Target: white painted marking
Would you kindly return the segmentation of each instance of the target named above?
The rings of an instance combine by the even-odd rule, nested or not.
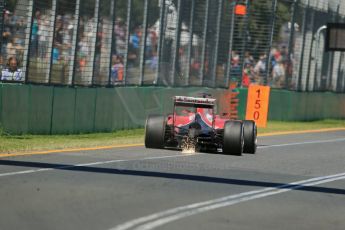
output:
[[[289,143],[285,144],[281,144],[265,146],[259,146],[258,148],[262,149],[266,148],[277,147],[281,147],[290,146],[299,145],[314,144],[327,143],[340,142],[345,141],[345,138],[338,138],[340,139],[323,140],[314,141],[302,142]]]
[[[194,215],[224,207],[233,205],[239,203],[261,198],[278,194],[287,192],[298,189],[303,187],[312,186],[335,181],[345,179],[345,173],[338,174],[320,177],[312,178],[307,180],[299,181],[295,182],[272,188],[268,188],[241,193],[220,198],[203,202],[197,203],[192,204],[171,209],[153,214],[126,222],[109,230],[126,230],[130,229],[141,230],[150,230],[158,227],[168,223],[174,221]]]

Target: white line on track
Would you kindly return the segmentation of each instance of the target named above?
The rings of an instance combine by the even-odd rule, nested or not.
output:
[[[262,146],[257,147],[261,149],[265,148],[280,147],[288,146],[299,145],[314,144],[327,143],[340,142],[345,141],[345,138],[337,138],[339,139],[323,140],[312,141],[304,142],[298,142],[294,143],[280,144],[274,145]]]
[[[312,186],[335,181],[345,179],[345,173],[338,174],[320,177],[313,178],[306,180],[299,181],[287,184],[272,188],[268,188],[241,193],[211,200],[203,202],[186,205],[160,212],[155,213],[150,215],[132,220],[125,223],[117,226],[109,230],[126,230],[130,229],[141,230],[151,230],[168,223],[174,221],[191,216],[216,209],[252,200],[274,195],[287,192],[308,186]]]

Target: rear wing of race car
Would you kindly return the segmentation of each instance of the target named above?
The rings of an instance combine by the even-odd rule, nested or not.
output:
[[[174,99],[174,105],[177,106],[182,106],[200,108],[214,108],[216,101],[216,99],[210,98],[189,97],[186,96],[176,96],[172,99]]]

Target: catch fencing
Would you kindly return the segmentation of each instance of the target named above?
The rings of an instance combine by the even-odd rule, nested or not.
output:
[[[227,88],[231,82],[237,82],[238,86],[246,87],[250,84],[258,84],[298,91],[322,91],[345,92],[345,55],[340,52],[324,52],[325,25],[330,22],[345,22],[345,1],[339,0],[108,0],[0,0],[1,57],[0,62],[4,70],[10,57],[15,56],[22,74],[22,83],[47,85],[112,87],[131,86],[153,86]]]

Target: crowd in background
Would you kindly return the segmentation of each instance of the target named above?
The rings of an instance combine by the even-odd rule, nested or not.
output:
[[[25,30],[26,26],[24,18],[16,15],[15,12],[11,12],[8,10],[4,10],[3,15],[3,24],[4,22],[3,30],[2,39],[0,60],[1,70],[1,80],[6,81],[20,81],[25,80],[21,69],[20,68],[20,64],[23,59],[24,51]]]
[[[114,32],[113,36],[105,36],[109,33],[111,22],[109,19],[104,18],[96,22],[93,17],[83,16],[79,21],[75,60],[76,70],[75,74],[84,74],[91,75],[93,70],[92,55],[99,60],[104,49],[112,49],[111,68],[111,83],[120,83],[123,79],[124,60],[126,52],[127,26],[123,19],[118,17],[115,22],[113,30]],[[50,57],[52,60],[52,64],[61,65],[67,64],[74,55],[72,52],[74,29],[74,17],[72,14],[56,15],[55,23],[51,23],[51,12],[48,10],[44,11],[36,10],[32,22],[29,59],[32,64],[41,69],[49,68]],[[17,16],[14,12],[6,10],[4,16],[4,27],[3,31],[0,64],[5,67],[10,57],[15,57],[19,64],[23,60],[26,23],[24,17]],[[139,65],[142,34],[142,26],[135,26],[130,31],[128,47],[128,68],[134,67]],[[157,68],[157,42],[158,36],[154,26],[148,28],[147,38],[145,43],[146,47],[145,56],[147,65],[152,69]],[[95,68],[108,68],[110,67],[100,60]],[[54,31],[52,31],[52,25],[54,25]],[[52,43],[52,48],[48,45]],[[111,45],[114,40],[114,46]]]
[[[122,18],[117,17],[114,24],[113,35],[109,36],[111,29],[111,22],[108,18],[103,18],[96,23],[93,17],[86,17],[81,19],[79,23],[77,49],[77,71],[82,73],[86,71],[92,71],[92,63],[90,63],[91,57],[93,53],[93,48],[95,51],[95,56],[96,60],[100,60],[94,68],[103,69],[109,68],[108,62],[102,59],[102,55],[110,50],[111,50],[111,84],[121,84],[123,80],[124,65],[126,54],[127,52],[127,68],[129,69],[138,67],[140,58],[141,44],[143,37],[142,26],[133,26],[129,32],[128,51],[126,48],[127,43],[126,40],[128,37],[127,25]],[[157,60],[157,34],[153,28],[148,28],[148,35],[145,43],[146,47],[145,56],[146,63],[153,69],[157,68],[155,60]],[[65,48],[67,45],[67,50],[70,50],[70,43],[66,43]],[[62,50],[57,47],[57,51],[59,54]],[[59,56],[57,53],[57,61],[59,60]],[[64,33],[63,34],[62,38],[65,38]],[[65,25],[64,20],[62,25]],[[72,26],[70,24],[67,28]]]
[[[269,85],[275,88],[283,88],[286,83],[286,74],[289,69],[290,63],[288,56],[287,48],[284,46],[280,48],[272,48],[270,53],[270,57],[268,59],[265,53],[259,55],[258,60],[255,60],[253,56],[249,52],[245,52],[244,57],[243,64],[243,68],[242,68],[240,59],[240,55],[233,51],[231,61],[231,71],[232,75],[238,76],[242,74],[242,86],[247,87],[251,84]],[[271,60],[268,66],[267,64],[267,60]]]
[[[123,80],[124,70],[124,59],[126,56],[126,40],[128,36],[127,25],[125,21],[119,17],[115,20],[113,31],[113,35],[109,37],[109,31],[112,24],[110,20],[106,18],[101,18],[97,23],[93,17],[84,16],[80,17],[78,29],[75,56],[73,54],[73,36],[75,36],[74,25],[75,17],[71,14],[57,15],[55,19],[55,26],[53,32],[51,20],[51,12],[36,10],[34,16],[32,23],[29,58],[31,63],[38,63],[39,68],[44,69],[49,68],[50,58],[53,65],[66,65],[71,61],[71,57],[75,57],[75,74],[82,79],[88,76],[92,77],[97,71],[93,71],[93,55],[98,62],[95,67],[101,74],[101,70],[109,68],[109,61],[102,61],[102,53],[107,49],[112,49],[111,54],[110,84],[121,84]],[[273,48],[268,59],[266,54],[259,55],[256,59],[248,52],[244,53],[243,62],[239,52],[233,51],[231,55],[231,68],[230,77],[242,78],[242,86],[247,87],[251,84],[267,84],[279,88],[284,86],[286,80],[285,76],[288,66],[287,47]],[[1,51],[0,63],[6,71],[9,66],[9,58],[15,57],[19,69],[23,59],[26,23],[24,18],[16,15],[16,12],[4,11],[4,25]],[[137,25],[130,28],[129,35],[127,59],[127,65],[128,69],[137,68],[139,65],[141,47],[143,36],[143,30],[141,25]],[[159,33],[157,24],[148,27],[145,54],[145,63],[149,69],[155,70],[158,64],[157,59],[158,37]],[[201,65],[193,62],[190,69],[197,73]],[[179,52],[181,61],[185,59],[181,56],[186,55],[185,52]],[[270,69],[266,79],[267,72],[267,65]],[[272,60],[269,66],[266,60]]]

